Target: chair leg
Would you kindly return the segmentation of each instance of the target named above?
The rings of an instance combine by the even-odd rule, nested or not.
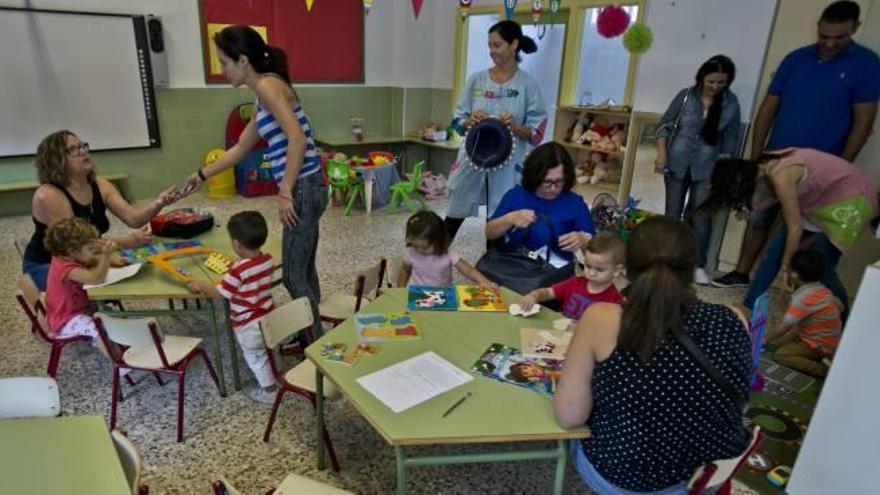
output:
[[[160,386],[164,386],[166,384],[165,383],[161,378],[160,374],[157,372],[153,372],[153,374],[157,382]]]
[[[178,375],[178,400],[177,423],[177,442],[179,443],[183,442],[184,414],[184,401],[185,387],[186,365],[189,363],[184,363],[184,368]]]
[[[126,383],[130,386],[135,386],[135,383],[133,379],[131,378],[130,373],[128,374],[126,374],[124,378],[125,378]]]
[[[282,386],[278,387],[276,398],[274,402],[266,429],[264,433],[263,439],[264,443],[269,441],[270,436],[276,417],[278,411],[284,394],[287,390]]]
[[[350,191],[350,196],[343,212],[344,215],[347,216],[349,215],[354,203],[358,196],[359,189],[356,188]]]
[[[204,350],[200,348],[198,354],[204,361],[209,372],[213,380],[219,391],[220,390],[220,386],[218,377],[212,364]]]
[[[328,431],[325,426],[321,434],[323,436],[329,457],[330,457],[331,465],[334,471],[340,471],[340,467]],[[315,411],[317,410],[316,395],[311,393],[305,397],[311,402],[312,406]]]
[[[49,361],[47,367],[47,376],[54,378],[56,377],[58,364],[60,360],[60,353],[62,346],[57,344],[53,343],[50,352]]]
[[[110,426],[111,431],[116,428],[117,414],[117,404],[119,397],[119,368],[114,364],[112,382],[111,403]]]
[[[403,199],[407,208],[411,213],[415,213],[417,210],[409,194],[408,194],[403,197]]]

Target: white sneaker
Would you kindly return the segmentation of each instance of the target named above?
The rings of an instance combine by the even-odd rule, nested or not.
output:
[[[709,285],[711,281],[708,275],[705,270],[706,269],[700,268],[696,268],[694,272],[694,281],[699,285],[705,286]]]
[[[271,392],[266,390],[262,388],[256,388],[250,391],[248,395],[251,399],[257,402],[270,405],[274,404],[277,394],[277,390]]]

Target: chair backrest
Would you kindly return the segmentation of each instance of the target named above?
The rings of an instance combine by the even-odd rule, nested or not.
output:
[[[155,318],[118,318],[109,316],[103,313],[96,313],[95,318],[100,321],[107,335],[111,341],[117,344],[128,347],[152,347],[155,343],[151,330],[151,326],[158,329]],[[164,336],[160,332],[156,332],[160,342],[164,340]]]
[[[45,307],[43,297],[33,280],[29,275],[25,274],[19,278],[17,285],[16,298],[22,309],[28,317],[34,330],[39,333],[42,338],[47,341],[51,341],[52,339],[48,332],[48,325],[45,314]]]
[[[54,379],[46,377],[17,377],[0,379],[0,419],[30,417],[50,417],[59,416],[61,412],[60,395],[57,383]]]
[[[399,274],[402,269],[403,262],[403,258],[399,256],[393,258],[388,262],[386,279],[388,288],[392,288],[396,286],[397,280]]]
[[[117,455],[121,463],[133,495],[137,495],[139,491],[140,478],[142,469],[142,462],[141,457],[135,445],[120,431],[115,429],[111,431],[111,435]]]
[[[353,493],[307,477],[292,473],[286,477],[272,493],[274,495],[350,495]]]
[[[273,350],[282,342],[303,330],[311,327],[314,321],[311,305],[307,297],[300,297],[275,309],[260,319],[260,327],[266,347]]]
[[[328,160],[326,165],[327,169],[327,176],[330,183],[334,185],[346,185],[350,183],[351,179],[351,169],[348,163],[342,161],[330,159]]]
[[[690,495],[701,495],[706,489],[718,487],[730,480],[749,455],[756,449],[762,437],[760,427],[756,426],[753,431],[753,433],[750,443],[742,454],[733,458],[713,461],[705,465],[698,468],[689,480],[688,487]]]
[[[357,298],[355,311],[359,311],[364,298],[372,299],[381,295],[387,264],[387,259],[381,258],[379,262],[359,272],[356,279],[355,294]],[[371,291],[374,295],[368,295]]]

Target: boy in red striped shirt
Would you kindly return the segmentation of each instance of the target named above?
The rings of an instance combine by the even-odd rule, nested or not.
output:
[[[217,286],[205,280],[192,279],[188,284],[190,290],[229,300],[232,327],[245,359],[260,385],[250,396],[256,401],[269,404],[274,402],[277,389],[277,384],[269,362],[258,320],[274,308],[271,289],[275,267],[270,254],[260,251],[268,235],[267,225],[263,216],[257,211],[243,211],[232,216],[227,225],[233,249],[240,259],[233,264]]]

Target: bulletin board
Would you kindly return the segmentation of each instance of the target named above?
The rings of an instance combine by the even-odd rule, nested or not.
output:
[[[226,81],[219,72],[219,65],[211,59],[216,56],[211,35],[225,25],[245,24],[253,27],[268,40],[269,44],[283,49],[287,53],[290,76],[294,82],[307,83],[362,83],[364,79],[364,12],[362,0],[313,0],[310,11],[305,0],[200,0],[201,20],[200,27],[203,44],[205,83],[222,83]]]

